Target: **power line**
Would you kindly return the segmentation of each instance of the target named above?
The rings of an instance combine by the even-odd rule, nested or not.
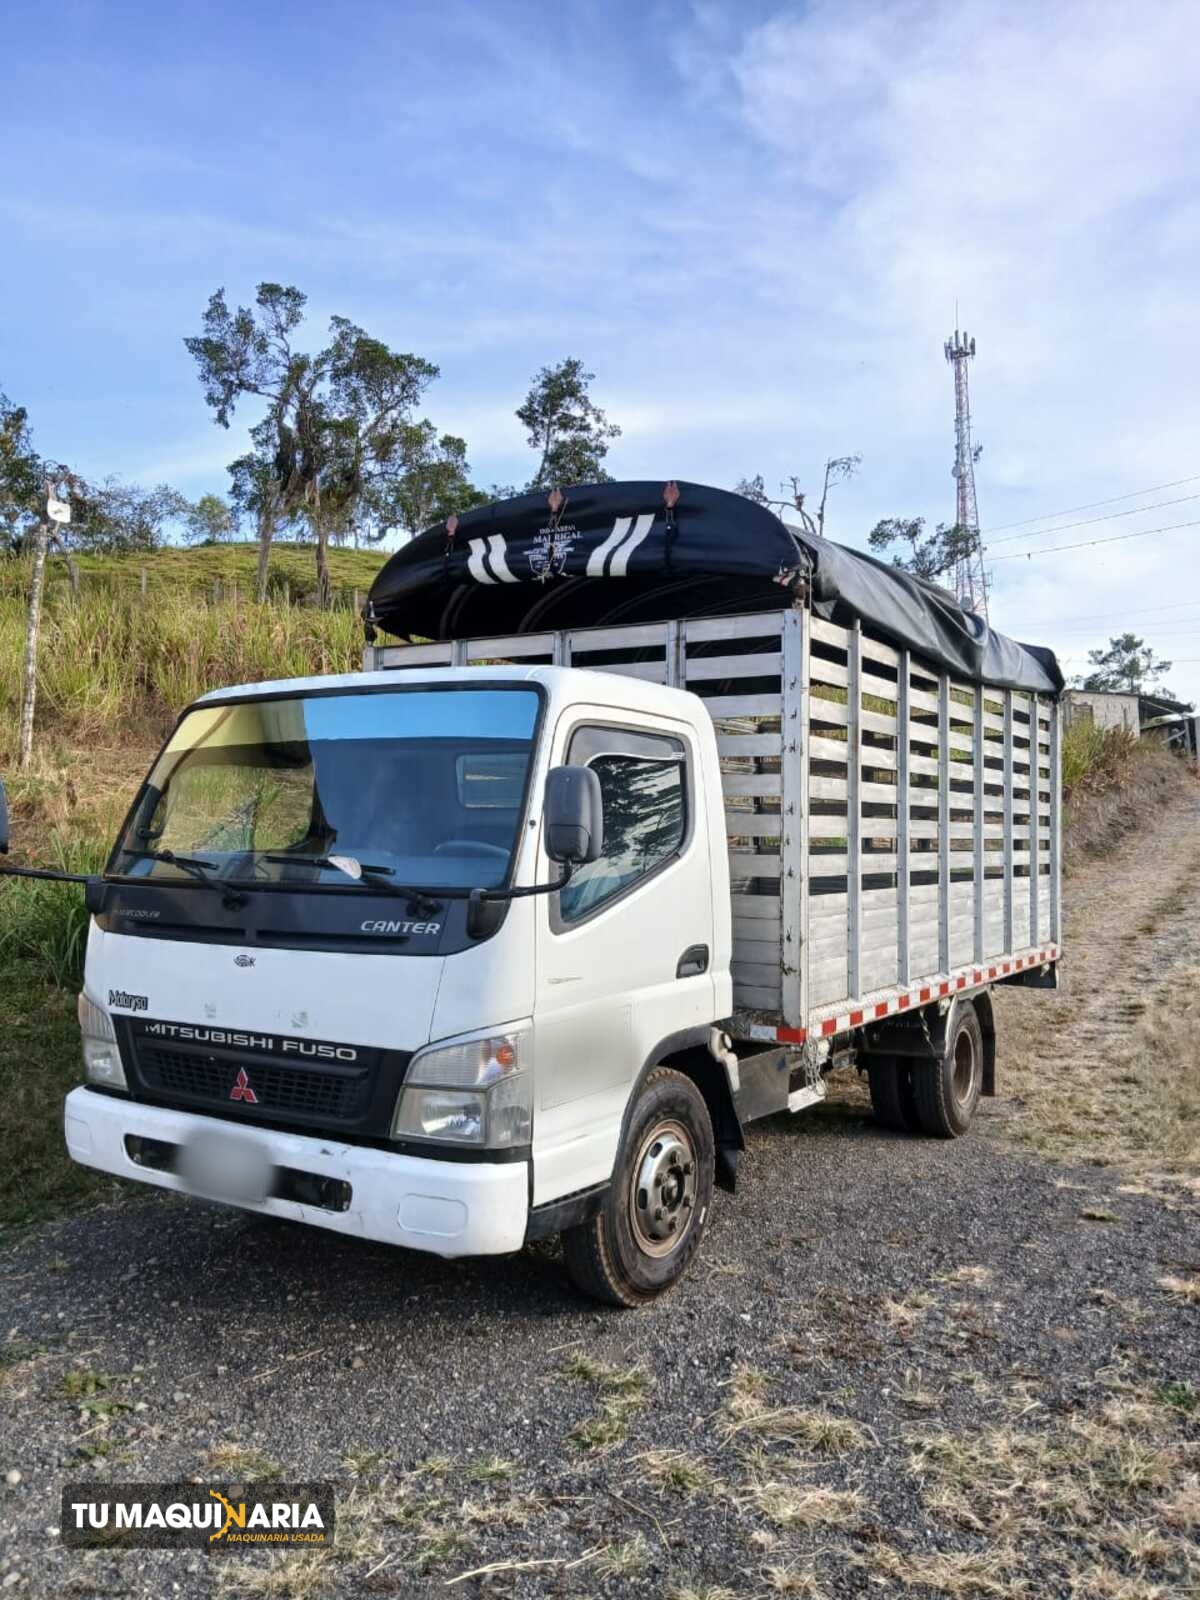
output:
[[[1123,500],[1161,491],[1193,482],[1200,481],[1200,474],[1178,480],[1112,497],[1100,501],[1087,503],[1055,512],[997,526],[993,531],[998,532],[1017,527],[1029,526],[1035,523],[1073,514],[1077,512],[1094,509],[1104,505],[1118,503]]]
[[[992,558],[993,561],[1043,555],[1097,546],[1188,528],[1200,526],[1200,519],[1196,519],[1151,529],[1100,539],[1096,539],[1040,549],[1036,549],[1006,553]]]
[[[1147,623],[1143,621],[1136,625],[1144,632],[1159,637],[1179,636],[1182,628],[1189,629],[1200,623],[1200,612],[1179,617],[1175,617]],[[1094,622],[1086,626],[1078,625],[1071,621],[1066,620],[1061,624],[1043,621],[1033,624],[1057,631],[1060,635],[1091,636],[1109,632],[1114,618],[1110,618],[1107,624]],[[1123,632],[1136,631],[1127,624],[1117,623]],[[1031,626],[1023,622],[1022,626]]]
[[[1195,599],[1171,603],[1160,606],[1094,614],[1086,614],[1072,618],[1072,622],[1093,621],[1172,610],[1183,609],[1192,605],[1200,604],[1200,596]],[[1021,626],[1053,625],[1057,618],[1035,618],[1031,621],[1022,620]]]
[[[1062,524],[1056,527],[1028,534],[1014,534],[1002,539],[994,539],[983,545],[985,551],[993,544],[1003,543],[1026,537],[1052,536],[1058,532],[1067,531],[1073,528],[1108,522],[1120,518],[1200,499],[1200,492],[1100,516]]]

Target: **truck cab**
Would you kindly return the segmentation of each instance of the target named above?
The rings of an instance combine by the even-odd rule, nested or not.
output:
[[[642,1131],[632,1261],[645,1270],[624,1298],[647,1296],[688,1235],[703,1229],[716,1153],[706,1104],[719,1064],[708,1048],[715,1021],[731,1011],[729,887],[716,735],[701,702],[682,690],[589,670],[544,666],[448,668],[255,684],[208,694],[183,713],[131,808],[95,899],[80,1008],[88,1081],[66,1099],[66,1139],[75,1160],[124,1177],[193,1190],[345,1233],[449,1256],[516,1251],[531,1237],[588,1223],[609,1189],[630,1110],[647,1075],[677,1063],[661,1113]],[[574,863],[552,844],[544,801],[551,772],[562,768],[590,772],[601,810]]]

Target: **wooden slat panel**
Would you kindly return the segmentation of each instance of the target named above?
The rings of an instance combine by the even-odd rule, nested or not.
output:
[[[777,950],[773,950],[766,960],[740,960],[735,956],[731,964],[734,977],[763,988],[774,988],[778,990],[780,983],[780,970]]]
[[[868,638],[864,636],[862,643],[862,654],[864,658],[864,666],[868,663],[881,663],[892,668],[897,667],[899,660],[899,652],[888,644]]]
[[[836,957],[811,961],[809,967],[810,1001],[812,1007],[830,1004],[847,996],[845,956]]]
[[[424,665],[445,665],[450,663],[453,646],[449,643],[432,643],[399,647],[385,646],[380,653],[380,660],[385,669],[392,669]]]
[[[783,611],[776,613],[766,613],[727,617],[690,619],[684,624],[687,643],[721,640],[780,636]]]
[[[813,641],[824,643],[843,650],[847,649],[848,631],[811,613],[808,618],[811,637]]]
[[[914,686],[910,687],[909,698],[910,708],[915,708],[937,714],[939,707],[938,696],[934,693],[928,692]]]
[[[808,877],[834,877],[844,875],[847,870],[848,857],[844,854],[812,851],[809,856]]]
[[[731,758],[780,757],[782,748],[782,741],[780,732],[759,734],[747,733],[717,732],[717,749],[721,756]]]
[[[819,691],[819,685],[813,684],[810,705],[810,721],[847,726],[850,709],[844,700],[839,701],[823,697]]]
[[[813,655],[811,659],[810,668],[812,683],[845,688],[848,683],[848,668],[844,665]]]
[[[754,797],[778,797],[781,792],[781,775],[777,772],[753,773],[722,772],[722,788],[725,796]]]
[[[836,802],[844,805],[847,801],[848,787],[848,779],[812,775],[809,779],[808,791],[811,799]]]
[[[778,1011],[781,1001],[781,992],[778,984],[771,988],[760,987],[741,980],[734,974],[732,989],[735,1007],[748,1010]]]
[[[846,817],[811,815],[809,825],[810,839],[847,838],[848,822]]]
[[[872,767],[887,770],[895,770],[898,765],[899,756],[897,750],[881,748],[863,743],[862,756],[864,767],[868,768]],[[834,744],[839,742],[830,740],[823,743]],[[835,756],[828,759],[837,759]]]
[[[725,814],[726,833],[732,837],[746,838],[753,837],[776,837],[780,836],[782,819],[780,813],[758,813],[750,811],[737,811],[726,809]]]
[[[667,626],[664,622],[638,625],[627,624],[569,631],[566,636],[573,656],[581,652],[657,646],[665,648]]]
[[[777,931],[773,937],[769,924],[754,924],[761,931],[762,937],[740,937],[735,939],[732,952],[732,963],[734,967],[744,970],[751,964],[761,965],[764,971],[778,973],[780,966],[780,939]]]
[[[468,661],[491,660],[510,658],[514,659],[536,655],[553,657],[556,636],[551,631],[535,634],[524,634],[467,640],[465,644],[465,651]]]
[[[622,664],[607,663],[593,665],[574,663],[584,670],[601,673],[624,676],[657,683],[665,683],[667,674],[666,661],[658,662],[642,662]]]
[[[734,894],[731,898],[733,916],[747,922],[778,923],[781,917],[781,905],[777,895],[744,895]]]
[[[744,677],[758,677],[779,676],[781,669],[781,653],[752,654],[688,659],[685,669],[687,684],[699,680]]]
[[[728,860],[731,879],[738,880],[757,878],[771,879],[779,877],[781,870],[781,856],[774,852],[753,852],[738,848],[728,850]]]
[[[879,804],[893,806],[897,803],[898,791],[896,785],[864,780],[860,786],[860,798],[863,803]],[[863,820],[864,833],[868,833],[875,823],[884,819],[865,816]]]
[[[777,694],[743,696],[722,696],[705,698],[702,702],[712,718],[749,716],[778,718],[781,714],[781,696]]]

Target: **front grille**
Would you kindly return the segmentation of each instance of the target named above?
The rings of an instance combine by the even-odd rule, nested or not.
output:
[[[364,1114],[368,1075],[361,1070],[282,1066],[260,1058],[220,1055],[151,1044],[141,1037],[135,1044],[138,1074],[147,1089],[162,1096],[217,1106],[227,1112],[238,1109],[336,1121],[351,1121]],[[233,1096],[241,1071],[255,1100]]]

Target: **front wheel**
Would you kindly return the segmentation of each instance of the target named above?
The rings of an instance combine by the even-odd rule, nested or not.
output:
[[[684,1273],[699,1248],[712,1200],[715,1164],[714,1137],[706,1102],[691,1079],[669,1067],[657,1067],[648,1075],[633,1110],[602,1207],[592,1218],[562,1234],[567,1271],[577,1289],[595,1299],[627,1309],[645,1304],[671,1288]]]

